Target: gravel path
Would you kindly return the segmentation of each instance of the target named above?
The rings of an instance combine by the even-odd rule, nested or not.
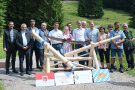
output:
[[[24,74],[24,76],[20,76],[19,74],[15,74],[11,72],[10,73],[9,75],[5,75],[5,70],[4,68],[0,68],[0,78],[6,79],[8,80],[3,80],[3,85],[4,83],[5,90],[117,90],[115,89],[120,90],[135,90],[135,77],[133,77],[125,73],[122,74],[117,71],[113,73],[110,73],[111,79],[109,82],[96,83],[84,84],[72,85],[60,86],[44,87],[36,87],[35,84],[35,73],[37,73],[41,72],[40,70],[36,69],[35,68],[35,61],[34,63],[34,70],[32,75],[28,75]],[[17,70],[19,66],[19,64],[18,66],[19,62],[19,60],[17,57],[16,66],[17,64]],[[4,62],[4,60],[0,60],[0,62]],[[9,80],[11,81],[8,81]]]

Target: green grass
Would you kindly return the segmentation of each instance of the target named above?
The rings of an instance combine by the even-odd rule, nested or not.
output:
[[[87,18],[83,17],[79,17],[77,13],[78,2],[63,2],[63,8],[64,16],[64,20],[63,25],[67,25],[68,22],[72,22],[72,29],[75,29],[76,27],[76,21],[79,20],[84,20],[88,22],[90,21],[94,21],[95,25],[98,26],[105,26],[107,29],[108,24],[109,24],[113,25],[115,21],[119,21],[121,23],[121,27],[123,23],[129,23],[129,19],[132,18],[128,15],[130,14],[123,11],[110,9],[104,9],[104,16],[102,18],[98,19]],[[125,70],[127,68],[127,64],[124,53],[123,54],[123,64]],[[131,70],[133,71],[128,71],[127,73],[133,76],[135,76],[135,70]],[[117,57],[116,61],[116,65],[119,69],[119,61]],[[135,34],[135,30],[134,29],[129,27],[129,29],[131,29]],[[98,60],[100,60],[99,55],[98,56]],[[89,27],[89,24],[87,24],[87,27]],[[119,28],[122,29],[122,27]],[[134,57],[135,59],[135,54]]]
[[[0,82],[0,90],[4,90],[4,89],[1,79]]]
[[[2,59],[6,57],[6,54],[3,50],[3,40],[1,36],[0,38],[0,59]]]

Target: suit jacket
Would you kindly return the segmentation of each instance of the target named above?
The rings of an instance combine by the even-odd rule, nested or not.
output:
[[[23,50],[23,46],[24,48],[23,44],[23,40],[21,31],[19,32],[18,33],[16,41],[17,46],[19,50]],[[27,39],[27,45],[29,49],[33,48],[33,40],[32,36],[28,30],[26,30],[25,35]]]
[[[11,42],[10,34],[10,30],[5,30],[3,36],[3,48],[7,48],[7,49],[11,48],[16,47],[16,40],[18,31],[14,29],[13,30],[13,42]]]

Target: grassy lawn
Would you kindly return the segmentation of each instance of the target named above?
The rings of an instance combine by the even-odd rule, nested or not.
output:
[[[5,58],[6,54],[3,50],[3,40],[1,36],[0,38],[0,59],[1,59]]]
[[[94,21],[95,25],[98,26],[105,26],[107,29],[108,24],[109,24],[113,25],[115,21],[119,21],[121,24],[125,23],[129,23],[129,17],[130,19],[129,13],[124,12],[124,11],[109,9],[104,9],[104,15],[103,17],[99,19],[95,19],[80,17],[77,15],[77,12],[78,2],[63,2],[63,6],[64,18],[64,23],[62,24],[66,25],[68,22],[72,22],[73,25],[71,26],[73,26],[72,29],[76,28],[76,21],[79,20],[84,20],[88,22],[90,21]],[[127,64],[124,53],[123,54],[123,61],[124,69],[128,68],[127,67]],[[132,75],[135,76],[135,70],[131,70],[133,71],[131,71],[126,72]],[[119,69],[119,61],[117,57],[116,61],[116,65]],[[134,33],[135,33],[135,30],[134,29],[129,27]],[[99,57],[98,55],[98,59],[100,60]],[[87,25],[88,27],[90,26],[88,25]],[[121,27],[120,27],[121,29],[123,28]],[[135,59],[135,54],[134,57]]]
[[[0,90],[4,90],[4,88],[0,79]]]

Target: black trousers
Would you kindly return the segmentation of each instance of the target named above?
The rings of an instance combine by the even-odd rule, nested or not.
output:
[[[6,71],[9,71],[10,62],[10,58],[12,58],[12,62],[11,60],[12,66],[12,70],[15,70],[15,66],[16,56],[17,48],[13,47],[8,49],[7,48],[6,57],[6,64],[5,62],[6,66]]]
[[[134,58],[133,53],[134,55],[134,49],[129,49],[131,50],[125,49],[124,49],[126,57],[126,59],[128,64],[128,68],[131,68],[129,67],[134,68]]]
[[[104,57],[105,55],[106,63],[109,63],[110,59],[109,61],[109,49],[105,49],[107,50],[105,51],[102,49],[97,49],[99,50],[99,54],[101,62],[104,62]]]
[[[30,69],[32,69],[33,61],[32,56],[33,58],[33,53],[35,50],[36,62],[36,67],[39,67],[39,50],[36,46],[36,45],[35,41],[32,49],[31,48],[30,61]]]
[[[20,72],[24,72],[23,61],[24,63],[24,57],[26,57],[26,72],[30,71],[30,56],[31,50],[29,49],[27,50],[19,50],[19,57],[20,63],[19,61],[20,68]]]

